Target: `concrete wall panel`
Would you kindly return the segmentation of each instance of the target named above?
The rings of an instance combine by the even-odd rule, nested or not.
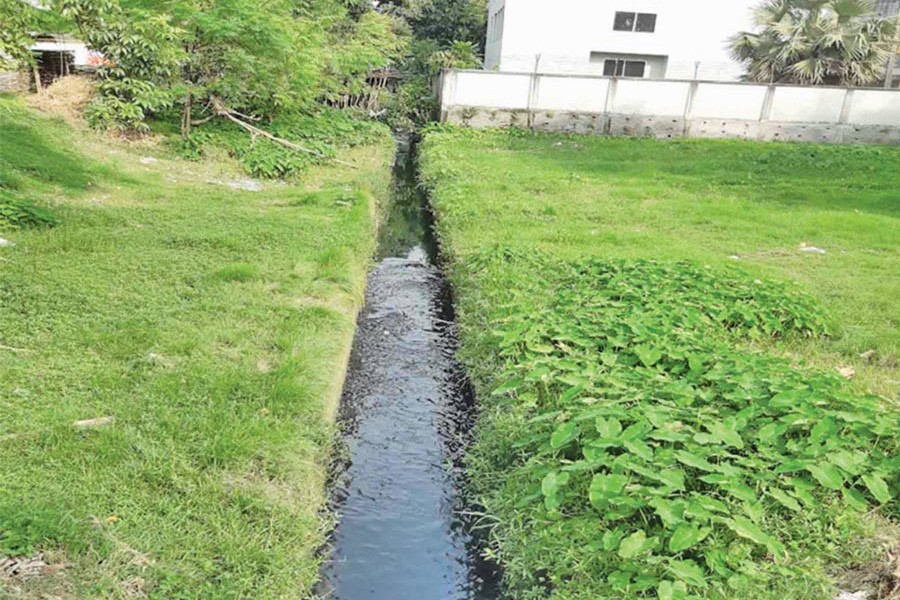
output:
[[[539,110],[555,110],[604,112],[610,79],[540,76],[537,85],[537,97],[534,107]]]
[[[455,87],[455,93],[453,99],[455,105],[479,107],[512,108],[527,108],[531,82],[530,75],[513,75],[484,72],[458,72]]]
[[[649,116],[683,116],[686,104],[687,96],[691,84],[687,82],[621,79],[618,83],[614,102],[608,111],[623,114],[631,114]]]
[[[776,87],[773,100],[770,120],[784,122],[821,122],[838,123],[847,91],[843,89],[803,87]]]
[[[900,126],[900,92],[892,90],[854,90],[852,101],[847,121],[849,123],[863,125],[883,125]]]
[[[759,119],[767,90],[766,86],[704,82],[699,84],[693,107],[692,116],[697,117],[755,120]]]

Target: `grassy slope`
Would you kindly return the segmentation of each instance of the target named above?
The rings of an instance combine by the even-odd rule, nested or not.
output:
[[[511,247],[544,249],[564,258],[589,256],[696,260],[708,264],[736,263],[750,272],[795,280],[818,297],[839,323],[841,336],[826,344],[791,349],[824,366],[853,365],[862,384],[887,397],[898,397],[900,326],[900,148],[757,144],[737,141],[683,141],[663,144],[656,141],[554,136],[521,136],[474,132],[470,134],[434,134],[427,145],[428,175],[441,182],[434,199],[440,214],[440,234],[449,255],[460,258],[500,240]],[[803,243],[825,249],[827,255],[799,252]],[[859,358],[859,354],[875,349],[875,365]]]
[[[51,230],[0,231],[17,246],[0,249],[0,385],[0,553],[47,551],[72,565],[57,576],[22,582],[0,580],[7,594],[35,597],[47,590],[68,597],[122,597],[130,590],[154,598],[293,598],[309,589],[317,573],[316,549],[324,538],[321,510],[331,425],[374,239],[375,204],[388,190],[391,141],[347,152],[362,168],[318,167],[308,174],[305,185],[268,184],[262,193],[238,192],[209,182],[240,176],[228,162],[189,163],[167,159],[157,148],[131,148],[29,113],[15,100],[0,98],[0,181],[19,195],[50,203],[63,224]],[[111,426],[76,432],[74,420],[114,416]],[[141,154],[157,155],[158,162],[141,164]]]
[[[495,303],[509,301],[508,289],[523,289],[537,307],[546,304],[541,273],[504,265],[492,279],[478,279],[466,265],[470,256],[491,246],[542,250],[560,258],[596,257],[687,259],[710,265],[734,264],[756,275],[797,281],[832,313],[840,334],[832,341],[794,342],[768,349],[799,356],[825,370],[851,364],[858,370],[855,385],[897,401],[897,356],[900,349],[900,221],[900,149],[761,144],[726,141],[653,141],[455,131],[430,133],[422,151],[423,179],[431,189],[443,250],[449,259],[458,300],[464,354],[487,406],[481,429],[493,437],[519,439],[524,435],[500,404],[486,398],[502,369],[492,331],[492,314],[503,313]],[[752,598],[826,598],[829,586],[822,570],[834,558],[869,560],[878,552],[875,544],[841,548],[836,538],[857,535],[859,525],[843,515],[815,537],[813,555],[801,557],[808,569],[805,577],[772,581],[768,590],[755,589]],[[504,508],[510,520],[499,534],[513,551],[502,558],[513,578],[531,579],[545,542],[551,553],[568,554],[566,541],[544,538],[523,510]],[[473,468],[480,487],[498,495],[518,493],[501,457],[491,458],[491,452],[512,453],[517,451],[493,439],[480,442]],[[799,252],[803,242],[827,249],[826,255]],[[524,497],[495,498],[489,504],[509,507]],[[521,591],[521,598],[544,597],[544,590]],[[872,363],[858,356],[871,348],[877,352]],[[542,525],[553,539],[556,528],[552,521]],[[569,544],[573,562],[579,555],[574,539]],[[814,536],[806,524],[803,536]]]

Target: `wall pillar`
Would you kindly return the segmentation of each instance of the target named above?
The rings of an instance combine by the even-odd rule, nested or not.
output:
[[[692,117],[694,104],[699,87],[699,82],[695,80],[691,82],[688,90],[683,117],[683,136],[687,137],[689,135],[690,125],[690,121]]]
[[[607,95],[605,100],[603,117],[604,117],[603,133],[608,136],[611,132],[611,120],[610,115],[615,109],[615,101],[619,78],[615,77],[609,80],[609,84],[607,90]]]
[[[458,74],[456,70],[444,70],[440,79],[438,98],[440,98],[441,106],[441,122],[446,123],[449,118],[449,107],[456,106],[456,93]]]
[[[756,139],[760,141],[766,141],[768,133],[762,125],[770,120],[776,92],[777,92],[777,87],[773,84],[768,84],[760,112],[759,121],[760,125],[757,132]]]
[[[849,117],[852,106],[852,104],[854,93],[854,89],[846,89],[845,95],[841,111],[839,120],[839,124],[843,125],[849,123]]]
[[[845,93],[839,119],[838,122],[836,138],[837,143],[844,143],[844,135],[848,125],[849,121],[850,112],[852,108],[854,94],[854,90],[848,88]]]
[[[529,91],[527,102],[527,126],[534,131],[535,115],[534,108],[537,103],[539,91],[539,69],[541,58],[541,54],[536,54],[534,68],[530,78]]]

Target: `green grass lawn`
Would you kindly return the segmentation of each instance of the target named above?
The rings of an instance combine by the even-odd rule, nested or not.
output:
[[[738,141],[660,141],[449,129],[429,132],[421,151],[422,177],[430,191],[440,240],[457,296],[464,357],[483,402],[477,442],[468,462],[474,488],[494,525],[491,549],[505,566],[512,595],[518,599],[677,598],[831,600],[835,587],[854,588],[884,555],[883,540],[897,539],[899,466],[896,461],[900,333],[900,148],[773,144]],[[849,383],[837,373],[850,367],[856,372]]]
[[[386,131],[381,144],[347,150],[342,157],[359,165],[358,171],[338,166],[314,167],[299,184],[267,183],[262,192],[235,191],[223,184],[242,176],[230,160],[180,161],[152,142],[125,143],[99,136],[32,113],[17,100],[0,97],[0,195],[46,207],[60,223],[50,228],[0,226],[0,236],[16,244],[0,249],[0,539],[0,555],[44,556],[51,567],[32,579],[0,577],[0,596],[18,598],[296,598],[309,592],[318,572],[317,551],[329,528],[321,512],[334,417],[374,239],[379,203],[386,200],[392,144]],[[79,429],[74,422],[109,417],[113,422]]]

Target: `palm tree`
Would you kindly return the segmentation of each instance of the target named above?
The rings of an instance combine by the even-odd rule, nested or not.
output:
[[[879,82],[890,54],[895,48],[896,20],[878,17],[872,0],[767,0],[756,11],[757,32],[741,32],[729,40],[733,57],[747,65],[746,79],[750,81],[858,86],[870,85]]]

